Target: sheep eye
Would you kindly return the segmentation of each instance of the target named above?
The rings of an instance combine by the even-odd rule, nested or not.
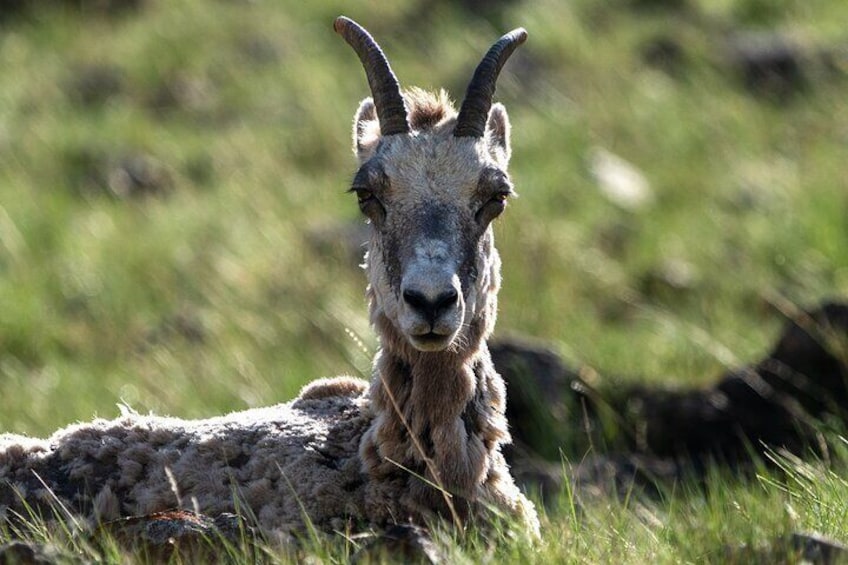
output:
[[[360,210],[364,214],[372,221],[378,224],[385,218],[385,208],[380,200],[370,188],[355,185],[348,191],[356,194],[357,199]]]
[[[354,187],[350,190],[355,193],[357,197],[358,202],[361,206],[371,201],[375,198],[372,192],[365,188],[358,187]]]

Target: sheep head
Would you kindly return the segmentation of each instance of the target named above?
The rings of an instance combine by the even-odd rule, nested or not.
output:
[[[373,321],[378,324],[387,321],[416,351],[433,352],[470,345],[472,321],[484,319],[481,337],[485,337],[493,326],[499,280],[499,259],[493,243],[491,223],[503,211],[514,192],[507,171],[510,154],[510,123],[504,106],[491,103],[497,76],[509,55],[527,38],[524,29],[516,29],[495,43],[477,67],[458,114],[445,93],[431,94],[414,88],[403,93],[380,47],[361,26],[342,16],[335,21],[335,28],[356,51],[364,67],[373,96],[362,101],[355,115],[353,129],[354,151],[360,166],[350,189],[373,228],[366,264]]]

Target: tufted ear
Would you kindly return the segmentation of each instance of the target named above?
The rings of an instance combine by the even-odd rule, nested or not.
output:
[[[491,155],[501,167],[506,168],[511,155],[510,138],[510,131],[511,127],[505,107],[499,103],[494,103],[491,108],[487,119],[485,136],[489,151]]]
[[[368,97],[362,101],[354,116],[353,135],[353,150],[361,165],[369,160],[373,155],[381,136],[380,127],[375,105],[372,98]]]

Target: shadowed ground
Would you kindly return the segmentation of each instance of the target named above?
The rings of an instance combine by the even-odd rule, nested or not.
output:
[[[593,388],[548,349],[513,341],[492,343],[492,356],[509,385],[508,414],[516,444],[509,453],[519,479],[538,483],[549,490],[559,484],[557,467],[534,464],[534,457],[550,460],[559,447],[571,462],[581,461],[588,452],[589,458],[575,468],[575,481],[587,487],[628,491],[635,480],[642,485],[689,476],[702,477],[713,464],[743,470],[769,449],[784,449],[803,456],[821,448],[818,432],[822,420],[848,423],[848,303],[829,302],[789,319],[771,351],[764,359],[721,375],[713,386],[700,389],[672,389],[643,386]]]

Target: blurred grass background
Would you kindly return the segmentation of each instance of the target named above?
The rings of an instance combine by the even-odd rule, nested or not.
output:
[[[114,416],[122,402],[141,412],[197,417],[288,400],[308,379],[344,373],[367,376],[376,341],[368,325],[362,272],[357,267],[356,204],[345,192],[355,168],[349,138],[353,110],[369,91],[354,52],[332,31],[332,18],[343,13],[365,24],[385,49],[403,85],[447,89],[459,100],[480,56],[501,33],[523,25],[531,36],[502,74],[497,98],[506,104],[514,125],[512,175],[520,195],[496,227],[505,276],[497,335],[527,334],[550,342],[571,362],[592,367],[600,384],[632,379],[684,386],[707,384],[725,367],[758,358],[776,335],[780,321],[772,302],[778,298],[801,304],[848,294],[848,213],[847,3],[836,0],[589,0],[334,2],[207,0],[46,0],[0,7],[0,431],[43,435],[71,421]],[[757,77],[744,58],[760,44],[789,51],[799,64],[797,75]]]

